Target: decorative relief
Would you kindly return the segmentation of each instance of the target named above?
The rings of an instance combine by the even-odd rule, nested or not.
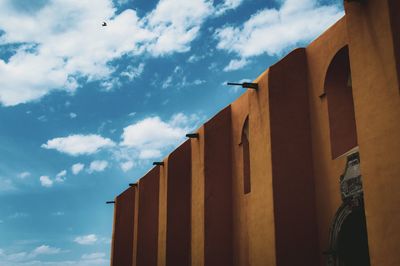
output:
[[[363,193],[361,177],[360,170],[360,162],[358,153],[355,153],[349,156],[348,155],[346,166],[344,173],[340,178],[340,186],[342,198],[342,202],[352,198],[361,197]]]
[[[330,228],[329,245],[329,249],[324,253],[326,256],[326,266],[340,266],[342,265],[338,256],[337,249],[338,251],[338,237],[342,226],[346,218],[357,208],[363,208],[363,196],[362,177],[360,171],[360,162],[359,153],[357,152],[348,156],[344,172],[340,177],[340,190],[342,199],[342,203],[336,213]]]

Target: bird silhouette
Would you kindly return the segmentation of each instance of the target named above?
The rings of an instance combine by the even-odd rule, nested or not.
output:
[[[103,27],[107,26],[107,24],[108,23],[104,22],[102,24]]]

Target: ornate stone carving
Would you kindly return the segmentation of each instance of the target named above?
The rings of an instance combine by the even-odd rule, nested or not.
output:
[[[362,179],[360,171],[360,160],[358,152],[348,155],[344,172],[340,178],[340,188],[342,199],[342,203],[335,215],[330,228],[329,243],[329,248],[325,253],[327,266],[341,266],[337,251],[338,251],[338,235],[345,220],[356,208],[363,208],[363,196]]]

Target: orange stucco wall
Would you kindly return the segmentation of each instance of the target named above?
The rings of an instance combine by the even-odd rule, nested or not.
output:
[[[166,242],[166,266],[184,266],[190,264],[191,248],[190,242],[191,240],[191,145],[189,139],[179,147],[175,151],[169,155],[168,162],[167,200],[167,219]]]
[[[292,52],[276,64],[270,67],[269,78],[269,96],[271,143],[271,151],[275,229],[276,255],[277,265],[315,265],[317,260],[317,235],[315,213],[314,183],[310,127],[308,94],[306,50],[302,48]],[[300,246],[299,243],[308,243]]]
[[[111,266],[126,265],[131,265],[133,258],[134,229],[135,201],[136,187],[131,187],[126,190],[118,196],[116,197],[115,202],[114,230],[113,235],[113,246],[111,260]]]
[[[118,197],[115,210],[112,261],[120,244],[118,232],[130,232],[132,265],[231,265],[240,266],[253,265],[282,266],[305,265],[326,265],[326,257],[323,253],[329,248],[329,233],[335,214],[342,203],[339,180],[346,164],[348,149],[353,147],[360,153],[370,260],[373,266],[400,265],[400,243],[400,144],[399,29],[399,2],[394,0],[368,0],[360,4],[356,0],[345,4],[346,15],[305,48],[296,49],[271,67],[254,80],[259,86],[258,90],[249,90],[198,129],[198,138],[189,139],[163,160],[164,165],[155,167],[141,179],[130,204],[131,209],[123,215],[134,215],[128,228],[119,224]],[[354,105],[349,105],[344,114],[354,109],[354,116],[345,121],[354,126],[352,140],[333,151],[332,135],[337,133],[332,127],[335,117],[329,117],[342,102],[340,96],[334,104],[328,90],[335,90],[327,80],[327,73],[334,57],[344,47],[348,49],[351,77],[348,81],[348,93],[352,92]],[[250,190],[245,194],[243,152],[241,143],[243,127],[248,120]],[[347,81],[344,70],[341,82]]]
[[[205,136],[204,165],[204,227],[204,254],[205,265],[232,265],[232,193],[231,170],[231,111],[229,106],[222,111],[204,125]]]
[[[158,245],[158,232],[159,202],[159,187],[160,167],[158,166],[149,171],[139,182],[139,204],[137,240],[137,244],[136,265],[141,266],[148,266],[157,265]]]
[[[166,256],[167,252],[166,248],[167,230],[167,207],[168,185],[167,187],[168,181],[168,174],[169,164],[168,157],[163,161],[164,165],[161,167],[159,167],[160,174],[159,179],[159,196],[158,205],[159,203],[158,210],[158,242],[157,251],[158,249],[157,258],[157,265],[159,266],[166,265]]]
[[[321,252],[328,250],[328,239],[331,222],[340,203],[339,176],[343,173],[346,157],[340,157],[332,160],[330,138],[330,130],[328,108],[328,102],[326,97],[320,97],[324,92],[325,77],[331,61],[337,52],[347,44],[346,18],[343,18],[306,48],[308,67],[308,76],[310,119],[311,128],[315,197],[319,252],[321,266],[325,260]]]
[[[204,126],[198,130],[199,138],[197,139],[191,139],[192,170],[192,183],[191,190],[192,188],[191,203],[191,265],[199,266],[204,265],[204,195],[204,130]]]
[[[248,105],[249,107],[248,97],[248,93],[244,93],[239,99],[232,103],[231,108],[232,138],[232,161],[235,162],[232,166],[232,201],[233,231],[233,265],[249,265],[249,243],[248,220],[249,204],[248,199],[251,193],[247,194],[244,194],[244,179],[243,150],[241,141],[243,126],[249,114]],[[251,185],[250,190],[253,189]]]
[[[365,206],[371,261],[373,265],[400,265],[399,245],[400,241],[400,190],[400,122],[400,106],[398,60],[398,37],[400,33],[398,26],[399,9],[395,10],[389,10],[389,4],[393,7],[399,7],[398,1],[375,1],[362,5],[346,4],[347,19],[351,64],[353,75],[353,89],[362,172],[364,180],[365,200]],[[390,21],[398,23],[391,25]],[[396,48],[392,44],[397,44]]]

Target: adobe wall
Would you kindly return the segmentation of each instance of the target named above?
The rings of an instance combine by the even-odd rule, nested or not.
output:
[[[167,198],[167,219],[166,242],[166,263],[163,265],[172,266],[181,266],[190,265],[191,247],[190,240],[191,242],[191,147],[190,140],[189,139],[168,156]]]
[[[346,18],[342,18],[322,35],[309,45],[306,49],[308,68],[308,85],[311,131],[311,143],[313,160],[314,180],[316,215],[318,232],[320,265],[325,264],[325,256],[321,253],[329,248],[329,229],[335,214],[341,203],[341,199],[339,183],[339,178],[343,171],[345,166],[346,160],[345,156],[333,159],[331,151],[330,130],[328,108],[328,103],[324,86],[326,74],[329,66],[332,60],[338,51],[348,43],[346,25]]]
[[[164,165],[160,167],[158,214],[157,220],[158,224],[158,256],[157,261],[158,265],[218,265],[232,265],[233,258],[232,251],[232,208],[231,169],[232,165],[231,146],[231,109],[227,107],[207,122],[197,131],[199,138],[189,139],[174,151],[163,161]]]
[[[160,167],[158,166],[152,169],[143,177],[139,180],[139,199],[138,222],[136,264],[138,266],[153,266],[157,265],[158,251],[158,228],[159,206],[159,187]]]
[[[134,266],[138,265],[137,264],[137,256],[138,236],[138,228],[139,204],[139,192],[140,194],[139,188],[137,183],[136,182],[135,189],[135,202],[132,207],[134,208],[134,218],[133,229],[134,233],[133,240],[133,250],[132,261],[131,265]],[[114,244],[114,240],[113,238],[113,242]]]
[[[248,197],[248,204],[249,208],[248,215],[248,225],[249,241],[249,259],[250,265],[276,265],[275,261],[275,239],[274,226],[273,199],[272,167],[271,163],[270,126],[268,100],[269,102],[268,87],[268,69],[255,80],[259,85],[258,91],[252,90],[248,91],[249,97],[249,133],[250,151],[251,193]]]
[[[158,202],[159,206],[158,213],[158,242],[157,265],[159,266],[166,265],[166,256],[167,252],[166,248],[167,230],[167,219],[168,181],[168,176],[169,164],[168,160],[169,156],[162,161],[164,166],[158,166],[160,171],[159,180],[159,198]]]
[[[271,153],[272,168],[274,215],[275,223],[276,265],[316,265],[318,260],[316,220],[315,215],[314,181],[310,127],[306,51],[303,47],[293,51],[269,69],[269,85],[268,90],[269,94]]]
[[[400,241],[400,192],[400,162],[400,125],[399,120],[400,116],[399,63],[399,1],[385,1],[371,0],[362,5],[352,3],[345,6],[347,15],[351,66],[353,73],[353,89],[361,162],[361,169],[363,177],[365,196],[365,205],[369,243],[371,261],[372,265],[400,265],[399,245]]]
[[[249,199],[251,192],[247,194],[244,193],[244,181],[243,150],[241,141],[242,137],[242,132],[246,119],[248,119],[249,111],[248,91],[241,96],[241,97],[231,104],[232,143],[232,169],[232,205],[233,227],[233,265],[250,265],[249,250],[249,234],[248,225]],[[250,180],[250,192],[252,188],[252,180]]]
[[[358,145],[361,162],[371,265],[400,265],[400,256],[397,251],[400,241],[400,193],[400,162],[400,134],[399,39],[399,19],[389,7],[398,7],[398,2],[391,0],[369,0],[364,4],[353,2],[346,4],[346,15],[308,46],[295,50],[260,75],[255,81],[259,86],[258,90],[250,89],[198,129],[198,138],[189,139],[163,160],[164,165],[155,167],[141,179],[128,212],[134,222],[127,228],[119,225],[119,207],[116,203],[113,242],[113,261],[119,245],[118,230],[133,232],[132,265],[244,265],[290,266],[295,265],[327,265],[324,253],[329,248],[329,232],[334,216],[342,202],[340,192],[339,179],[345,168],[346,154],[340,155],[345,147]],[[341,48],[348,46],[352,78],[351,83],[357,133],[356,138],[336,151],[332,151],[331,140],[334,133],[329,115],[328,97],[326,76],[332,60]],[[250,184],[249,191],[245,191],[244,156],[242,141],[243,128],[247,118],[248,122]]]
[[[111,266],[126,265],[131,265],[133,258],[134,229],[135,228],[134,224],[135,212],[134,205],[135,207],[135,201],[136,189],[132,187],[126,190],[115,198],[114,209],[114,221],[113,240],[111,258]]]
[[[204,124],[204,264],[212,266],[227,265],[232,265],[232,260],[233,256],[232,249],[232,193],[231,170],[232,165],[231,156],[231,110],[229,105],[210,120]]]
[[[204,167],[204,125],[198,129],[199,139],[195,138],[191,139],[192,176],[191,197],[191,261],[191,265],[196,266],[204,266],[204,237],[205,233],[204,218],[205,186]]]
[[[190,265],[191,249],[191,189],[192,174],[191,167],[191,145],[189,140],[187,140],[162,161],[163,165],[158,167],[160,172],[159,180],[158,219],[158,242],[157,265]]]

